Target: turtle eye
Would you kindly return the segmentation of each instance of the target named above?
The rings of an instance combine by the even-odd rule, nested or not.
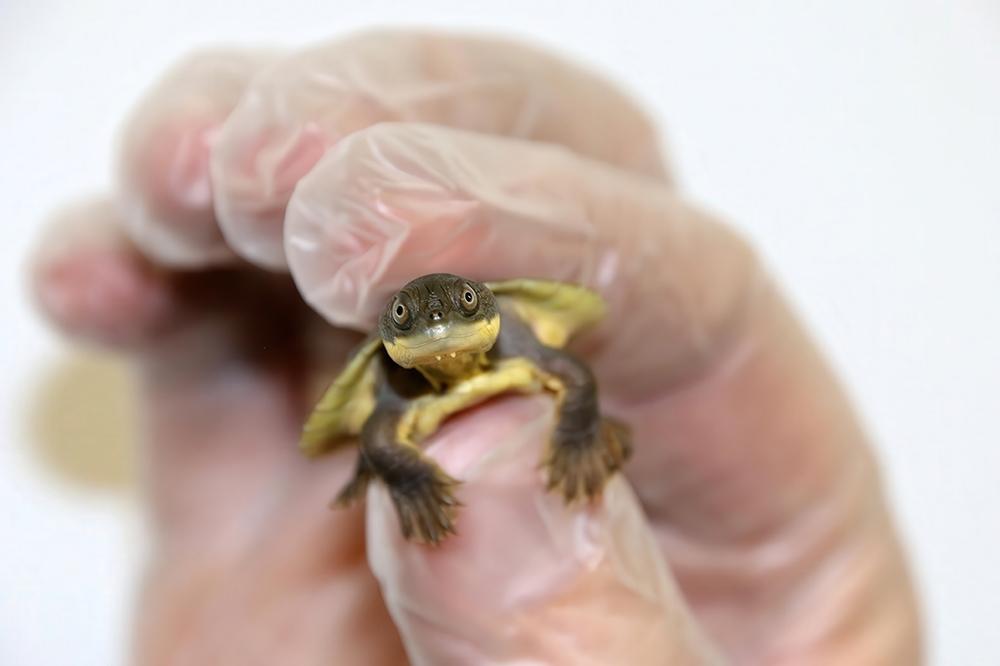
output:
[[[478,306],[478,294],[470,285],[466,284],[463,288],[460,298],[460,304],[463,310],[467,313],[475,312]]]
[[[410,312],[408,307],[397,299],[392,306],[391,313],[392,321],[399,327],[404,328],[410,323],[411,317]]]

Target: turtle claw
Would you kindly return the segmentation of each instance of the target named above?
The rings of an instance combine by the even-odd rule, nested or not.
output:
[[[559,492],[568,504],[592,500],[600,495],[608,479],[620,469],[631,453],[630,433],[625,425],[613,419],[604,418],[600,422],[596,433],[592,432],[562,436],[557,432],[553,439],[550,452],[543,463],[548,473],[547,490]]]
[[[460,505],[453,492],[459,482],[449,476],[434,464],[428,462],[425,467],[403,482],[390,487],[390,495],[395,506],[403,536],[408,540],[429,545],[436,546],[448,536],[456,534],[455,521],[457,509]]]
[[[355,473],[351,479],[341,490],[335,498],[330,504],[330,508],[344,508],[348,507],[363,497],[372,478],[373,474],[363,458],[359,458]]]

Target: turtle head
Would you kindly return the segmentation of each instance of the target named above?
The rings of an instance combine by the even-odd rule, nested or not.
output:
[[[460,374],[462,369],[493,347],[499,334],[500,318],[493,293],[482,283],[449,274],[438,273],[422,276],[405,285],[388,303],[379,321],[379,333],[390,357],[402,367],[424,369],[438,368],[450,374]]]

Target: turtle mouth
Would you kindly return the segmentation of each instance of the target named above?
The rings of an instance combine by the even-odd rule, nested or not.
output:
[[[499,330],[499,316],[495,316],[490,319],[471,322],[458,322],[436,323],[418,332],[405,336],[399,336],[391,341],[384,341],[385,347],[391,358],[402,367],[408,368],[438,364],[489,351],[495,343]]]

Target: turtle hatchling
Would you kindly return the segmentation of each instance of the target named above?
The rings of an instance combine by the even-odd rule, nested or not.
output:
[[[503,393],[550,393],[555,400],[556,418],[541,461],[549,490],[560,493],[569,504],[598,497],[609,477],[618,471],[630,454],[630,435],[623,423],[600,415],[596,382],[588,367],[564,349],[571,336],[602,319],[606,306],[598,294],[574,284],[531,279],[484,283],[445,273],[420,276],[400,289],[385,306],[375,332],[367,338],[327,390],[305,424],[300,448],[309,456],[319,455],[356,440],[361,446],[354,476],[337,496],[336,503],[344,506],[362,497],[369,482],[377,479],[387,486],[405,538],[434,546],[455,531],[456,514],[460,507],[454,493],[458,483],[422,452],[420,446],[449,416]]]

